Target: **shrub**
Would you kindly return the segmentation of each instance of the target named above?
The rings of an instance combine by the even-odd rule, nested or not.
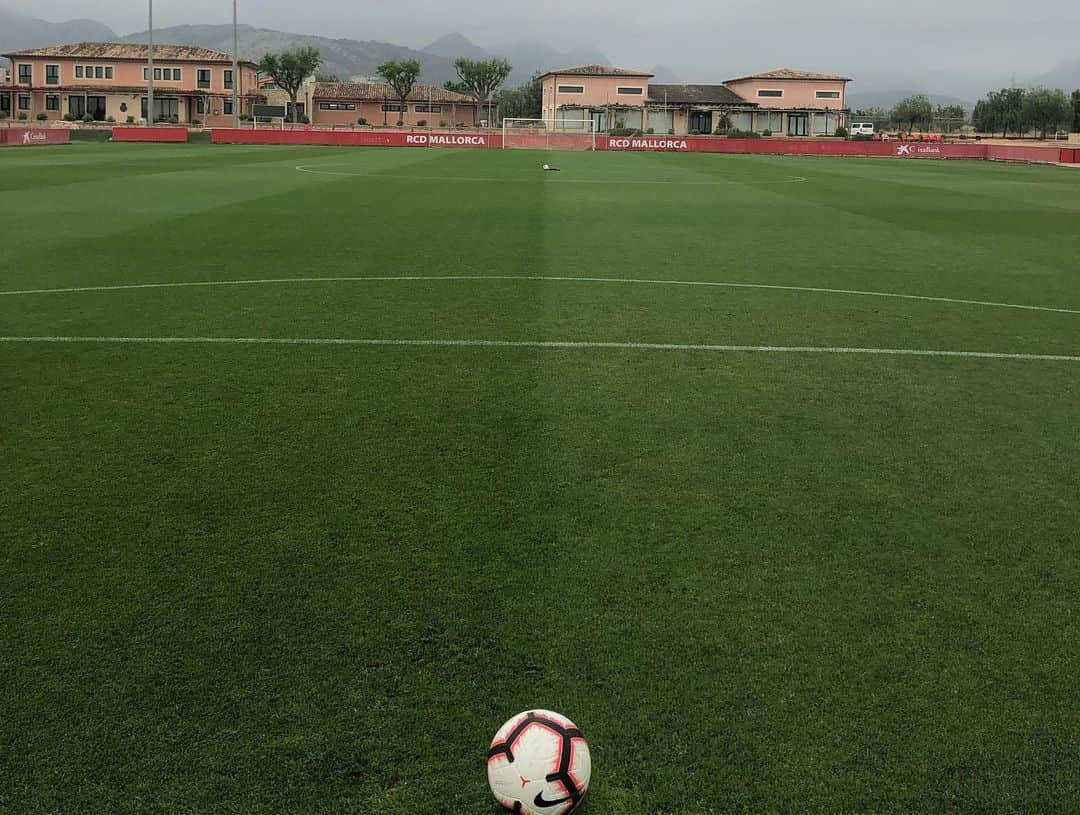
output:
[[[654,128],[650,127],[646,129],[646,133],[650,135],[654,134]]]
[[[87,113],[83,115],[82,120],[83,122],[88,124],[94,122],[94,118],[92,114]]]
[[[736,128],[732,128],[726,131],[727,138],[755,139],[761,137],[756,131],[743,130]]]
[[[404,126],[404,122],[402,119],[398,119],[400,120],[397,120],[396,125],[398,127],[402,127]]]
[[[439,123],[439,127],[442,128],[446,128],[448,124],[446,120],[440,120]]]
[[[848,129],[843,126],[838,126],[833,135],[837,138],[842,138],[846,139],[849,135]]]
[[[252,117],[250,115],[246,114],[242,114],[238,117],[240,121],[250,121]]]
[[[669,128],[667,132],[667,135],[674,135],[674,131],[675,132],[673,128]]]
[[[856,134],[850,137],[851,141],[872,141],[874,140],[873,136],[865,134]]]
[[[458,122],[455,127],[458,129],[463,129],[467,128],[465,123]]]
[[[115,123],[116,121],[114,117],[109,115],[106,119],[107,124],[108,123]]]
[[[428,124],[426,119],[422,119],[417,122],[418,127],[427,127],[427,123]]]
[[[171,116],[169,119],[169,123],[172,124],[178,124],[179,120],[177,116]]]
[[[8,114],[5,112],[0,111],[0,121],[4,121],[8,119]]]
[[[632,128],[616,127],[609,130],[609,135],[614,136],[629,136],[640,135],[640,132]]]
[[[772,136],[773,134],[771,130],[772,129],[767,129],[763,130],[761,135],[767,137]]]
[[[40,112],[36,115],[36,119],[43,122],[48,120],[48,115],[44,112]]]
[[[63,120],[68,122],[72,122],[76,121],[76,117],[69,112],[63,115]]]
[[[195,126],[201,126],[202,122],[199,118],[192,118],[191,120],[191,124]]]
[[[696,136],[701,135],[700,131],[697,129],[691,129],[688,131],[688,135],[692,136]],[[669,131],[670,134],[673,131]]]
[[[27,114],[24,112],[20,112],[17,117],[19,121],[26,121],[28,118]]]
[[[135,117],[132,115],[128,115],[126,118],[126,123],[130,124],[134,124],[135,122]]]
[[[359,125],[365,126],[369,123],[365,117],[359,117],[357,121],[358,126]]]

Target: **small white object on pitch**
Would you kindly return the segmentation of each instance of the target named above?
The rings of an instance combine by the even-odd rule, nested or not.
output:
[[[542,169],[546,171],[550,169],[550,167],[548,164],[544,164],[542,168]]]
[[[588,745],[578,728],[567,718],[551,711],[536,709],[519,714],[505,723],[496,734],[488,751],[487,768],[489,784],[496,799],[506,810],[527,815],[566,815],[575,809],[587,791],[591,775],[591,760]]]

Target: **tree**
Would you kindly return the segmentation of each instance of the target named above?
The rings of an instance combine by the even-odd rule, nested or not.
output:
[[[1073,124],[1072,128],[1074,132],[1080,133],[1080,90],[1075,90],[1072,95],[1073,119]]]
[[[1063,91],[1043,88],[1036,88],[1025,93],[1022,108],[1023,121],[1026,129],[1033,129],[1044,138],[1072,120],[1073,112],[1072,103]]]
[[[421,71],[421,64],[416,60],[392,60],[379,65],[376,72],[389,83],[400,101],[402,110],[398,120],[403,122],[408,106],[408,99],[415,85]]]
[[[315,81],[321,83],[337,83],[341,82],[340,76],[333,74],[316,73],[315,77]]]
[[[897,103],[892,113],[894,120],[902,127],[906,122],[909,135],[917,126],[924,130],[929,127],[933,117],[933,107],[927,96],[921,94],[908,97]]]
[[[934,112],[934,121],[942,132],[949,133],[959,128],[963,123],[965,119],[965,111],[963,105],[938,105]]]
[[[490,100],[492,95],[502,84],[511,73],[511,65],[506,59],[494,58],[490,60],[473,60],[461,57],[455,60],[454,65],[460,81],[460,85],[468,89],[465,92],[476,100],[478,107],[489,104],[489,119],[491,118],[490,109]]]
[[[319,50],[312,47],[302,47],[294,51],[285,51],[279,54],[265,53],[259,63],[259,70],[271,77],[278,86],[288,92],[292,105],[292,122],[297,123],[297,100],[300,89],[307,78],[314,74],[322,61]]]
[[[447,80],[443,86],[445,90],[466,95],[469,93],[469,88],[462,82],[458,80]]]
[[[496,108],[499,121],[508,118],[542,118],[542,84],[537,73],[531,80],[515,88],[497,91],[492,97]]]

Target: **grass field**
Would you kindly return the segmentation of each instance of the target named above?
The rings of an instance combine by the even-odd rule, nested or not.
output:
[[[483,765],[489,738],[509,715],[537,705],[570,715],[590,739],[595,768],[587,815],[813,812],[1078,812],[1080,793],[1080,173],[1049,167],[812,158],[103,144],[0,152],[0,811],[7,813],[491,813]],[[408,344],[214,343],[223,338],[402,340]],[[866,353],[868,349],[1000,352],[1004,358]],[[719,345],[864,349],[856,352],[725,350]],[[197,338],[195,342],[125,342],[117,338]],[[69,343],[13,338],[113,338]]]

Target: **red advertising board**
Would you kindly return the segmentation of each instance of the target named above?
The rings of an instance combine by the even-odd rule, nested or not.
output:
[[[348,131],[322,130],[282,130],[214,129],[211,140],[215,143],[361,146],[392,146],[478,148],[502,148],[502,134],[449,132]]]
[[[996,159],[1014,161],[1053,161],[1070,162],[1080,160],[1080,151],[1055,147],[1003,146],[975,143],[848,141],[825,139],[786,139],[782,138],[736,139],[708,137],[651,136],[596,136],[596,149],[606,151],[704,152],[711,153],[883,157],[914,159]],[[360,146],[390,146],[480,148],[502,148],[502,135],[497,133],[380,131],[215,129],[211,137],[214,143]],[[515,146],[573,150],[588,149],[592,144],[593,136],[574,134],[518,135],[513,138]]]
[[[70,131],[66,129],[11,127],[0,129],[0,146],[33,146],[51,144],[64,144],[70,142]]]
[[[113,141],[122,142],[184,143],[188,141],[188,132],[186,128],[178,127],[118,127],[113,129]]]

